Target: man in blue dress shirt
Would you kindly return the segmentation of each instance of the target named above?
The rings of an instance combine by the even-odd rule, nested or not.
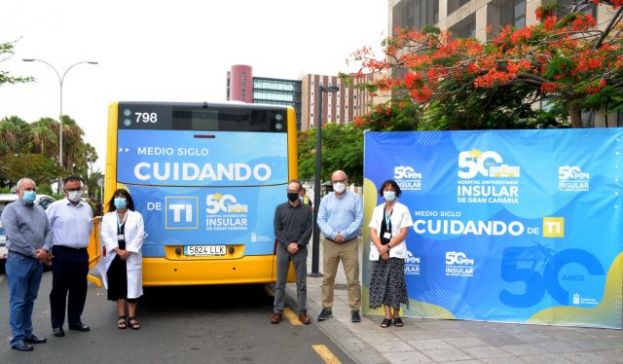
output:
[[[332,174],[331,179],[334,191],[323,197],[320,203],[318,212],[317,223],[324,236],[322,240],[323,248],[323,260],[322,309],[317,321],[322,321],[332,317],[333,294],[335,278],[340,260],[342,262],[348,285],[348,296],[352,322],[360,322],[361,290],[359,279],[359,239],[363,218],[363,208],[361,199],[359,195],[347,190],[348,180],[345,172],[338,170]]]
[[[87,331],[91,329],[82,323],[81,318],[86,299],[87,291],[88,259],[87,249],[92,228],[92,209],[87,203],[82,201],[82,185],[80,177],[72,176],[64,179],[64,191],[66,198],[55,202],[49,206],[46,212],[51,227],[53,244],[52,248],[53,260],[52,268],[53,276],[52,289],[50,294],[51,314],[51,320],[54,336],[59,337],[64,336],[63,326],[65,319],[65,309],[67,305],[67,318],[69,330]]]

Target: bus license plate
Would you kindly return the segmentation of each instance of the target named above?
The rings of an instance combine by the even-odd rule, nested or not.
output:
[[[226,255],[226,245],[201,245],[199,246],[193,245],[191,246],[184,246],[184,255],[189,256],[222,256]]]

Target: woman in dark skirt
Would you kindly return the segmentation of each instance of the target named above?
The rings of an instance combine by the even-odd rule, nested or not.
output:
[[[392,180],[387,180],[382,185],[379,191],[385,202],[375,207],[369,226],[370,230],[371,242],[369,258],[372,262],[372,275],[369,290],[369,306],[374,309],[384,305],[385,316],[380,326],[385,328],[392,324],[399,327],[404,325],[400,315],[400,304],[409,304],[404,273],[405,261],[407,257],[407,249],[405,239],[409,229],[413,224],[408,207],[396,201],[402,192],[396,182]]]
[[[142,254],[141,250],[144,238],[144,224],[142,216],[139,212],[134,211],[134,203],[128,191],[119,188],[109,202],[109,211],[103,218],[101,228],[101,237],[106,250],[106,271],[104,280],[107,290],[108,299],[116,302],[118,314],[117,326],[120,330],[129,327],[135,330],[140,329],[140,323],[136,318],[137,299],[142,295]]]

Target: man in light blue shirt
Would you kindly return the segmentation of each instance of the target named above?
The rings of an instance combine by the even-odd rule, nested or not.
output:
[[[334,191],[322,198],[318,210],[317,223],[324,236],[322,240],[323,248],[323,268],[322,301],[323,308],[317,320],[322,321],[332,317],[333,294],[335,278],[340,260],[342,261],[348,285],[348,296],[352,322],[360,322],[361,290],[359,279],[359,240],[363,219],[363,208],[361,199],[359,195],[347,190],[348,180],[345,172],[338,170],[332,174],[332,183]]]
[[[50,205],[46,212],[52,230],[53,240],[52,252],[54,257],[52,267],[53,277],[52,288],[50,296],[52,329],[55,337],[64,337],[63,325],[65,320],[65,309],[67,305],[67,318],[69,329],[79,331],[87,331],[91,329],[82,323],[81,318],[86,300],[87,288],[88,260],[87,248],[92,228],[92,211],[90,206],[82,200],[82,186],[80,177],[72,176],[64,179],[64,190],[66,198]]]

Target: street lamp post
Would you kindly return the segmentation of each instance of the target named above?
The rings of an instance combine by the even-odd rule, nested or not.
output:
[[[339,91],[339,87],[335,86],[326,86],[320,85],[318,89],[318,122],[316,126],[316,160],[315,179],[314,196],[315,206],[314,213],[314,224],[312,248],[312,271],[308,276],[315,277],[320,277],[323,275],[319,271],[319,239],[320,231],[317,222],[318,213],[320,202],[321,178],[321,169],[322,165],[321,160],[321,149],[322,127],[322,109],[323,92],[331,93]]]
[[[82,61],[74,63],[65,70],[62,75],[59,72],[53,65],[46,61],[39,59],[35,59],[27,58],[22,60],[25,62],[40,62],[45,64],[51,68],[55,73],[58,79],[59,83],[59,96],[60,94],[59,103],[59,154],[58,159],[61,170],[63,167],[63,122],[62,118],[63,112],[63,86],[65,78],[68,72],[73,68],[81,64],[86,64],[97,65],[99,62],[91,61]],[[60,193],[61,185],[59,181],[58,192]]]

